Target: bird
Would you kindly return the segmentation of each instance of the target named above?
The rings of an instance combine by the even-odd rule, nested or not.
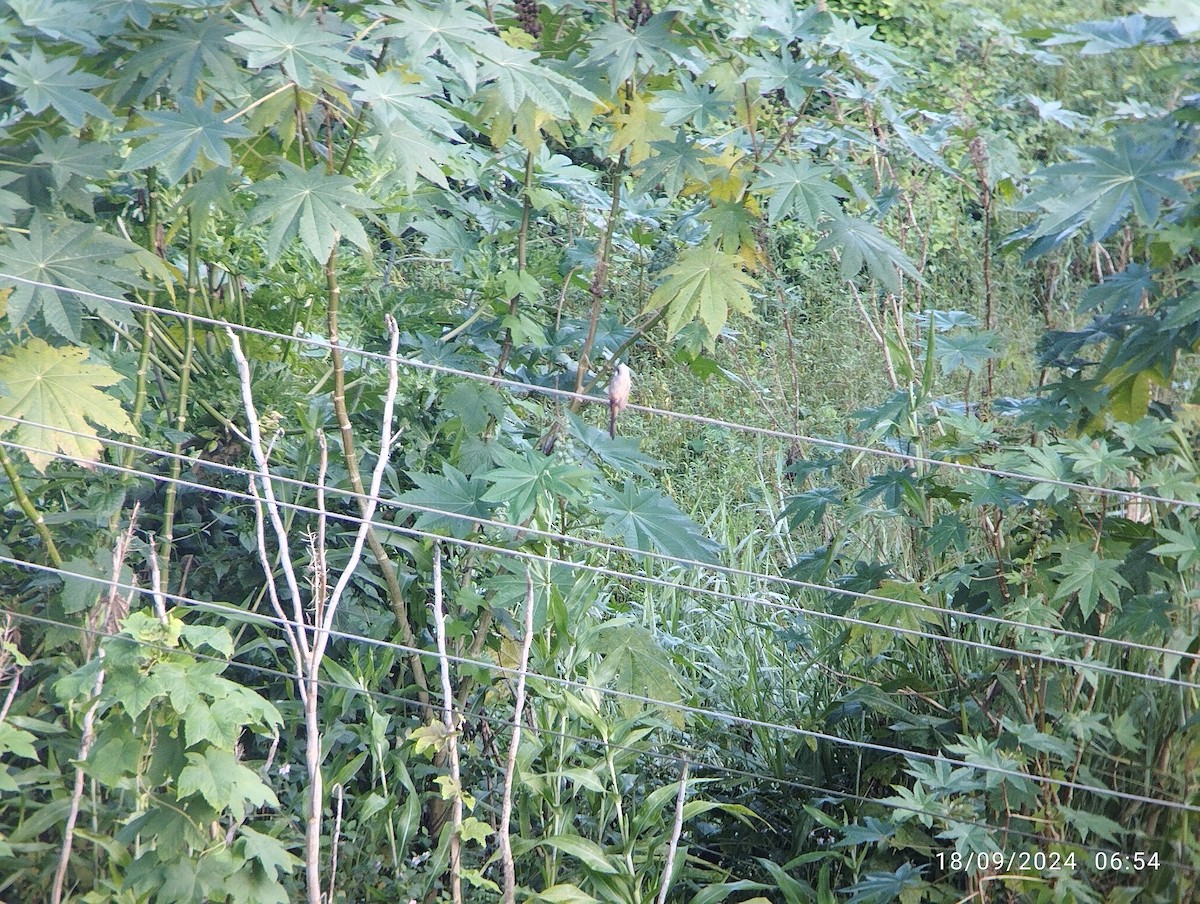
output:
[[[617,415],[627,406],[631,389],[631,369],[624,363],[618,363],[615,368],[608,389],[609,415],[609,437],[615,439]]]

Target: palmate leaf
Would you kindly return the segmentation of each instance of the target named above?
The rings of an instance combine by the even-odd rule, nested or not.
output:
[[[285,16],[267,8],[261,18],[238,13],[237,18],[248,28],[230,36],[227,41],[247,50],[246,63],[251,68],[263,68],[278,63],[289,78],[302,88],[310,88],[322,74],[344,79],[349,77],[342,65],[356,62],[340,48],[348,39],[329,30],[331,24],[338,23],[335,15],[327,11],[323,13],[321,25],[314,18]]]
[[[688,180],[703,183],[708,172],[703,161],[711,155],[705,149],[690,140],[681,128],[672,141],[656,141],[652,143],[653,153],[640,165],[641,173],[635,191],[646,192],[660,184],[669,199],[676,198]]]
[[[219,16],[207,16],[200,20],[177,17],[170,28],[160,25],[149,33],[153,41],[131,57],[124,68],[137,78],[136,95],[139,100],[146,98],[165,84],[169,84],[180,98],[197,88],[206,74],[211,74],[214,81],[224,84],[238,84],[243,77],[227,40],[235,29]]]
[[[230,167],[232,162],[228,141],[249,137],[252,133],[238,122],[226,122],[224,114],[214,112],[212,99],[200,107],[187,98],[180,98],[178,111],[163,110],[144,113],[154,125],[125,134],[128,138],[151,137],[131,151],[123,168],[126,173],[160,166],[164,180],[172,184],[181,182],[201,154],[211,163],[219,167]]]
[[[278,801],[270,787],[263,783],[258,774],[240,763],[232,752],[210,747],[200,752],[187,753],[188,764],[179,773],[177,795],[181,801],[193,794],[200,794],[210,806],[219,812],[228,809],[238,821],[244,817],[247,807],[278,806]]]
[[[648,552],[655,551],[686,560],[713,563],[721,547],[703,535],[697,526],[673,501],[657,488],[640,489],[628,478],[620,491],[606,485],[601,486],[602,495],[596,498],[594,507],[597,514],[605,517],[604,532],[606,536],[619,538],[626,547]]]
[[[79,343],[82,309],[91,310],[117,320],[124,320],[127,311],[101,299],[75,293],[68,289],[78,289],[98,295],[121,296],[124,287],[145,285],[136,271],[123,268],[111,262],[139,249],[88,224],[70,222],[56,226],[39,214],[31,221],[27,237],[9,232],[9,246],[0,247],[0,272],[64,288],[48,288],[13,281],[8,310],[9,324],[18,328],[40,313],[47,325],[60,335],[74,342]],[[7,282],[0,276],[0,287]]]
[[[19,174],[0,171],[0,224],[12,224],[15,220],[17,211],[27,209],[31,206],[25,199],[2,187],[9,185],[19,178]]]
[[[121,380],[120,375],[105,365],[85,363],[88,353],[84,348],[56,348],[35,337],[0,359],[0,434],[15,434],[15,440],[23,446],[32,465],[40,472],[59,454],[77,461],[90,462],[98,459],[101,448],[94,425],[126,435],[136,432],[118,400],[101,391],[101,387],[114,385]]]
[[[711,124],[723,121],[732,112],[732,104],[723,98],[709,86],[684,78],[679,89],[660,92],[651,104],[653,108],[663,113],[663,121],[665,126],[677,126],[692,122],[697,129],[705,129]]]
[[[103,121],[113,118],[108,108],[86,91],[107,84],[107,80],[88,73],[73,71],[80,58],[76,56],[64,56],[48,59],[36,44],[31,46],[29,57],[23,57],[13,49],[9,51],[10,60],[0,61],[4,81],[16,88],[25,106],[31,113],[38,114],[52,106],[71,126],[82,127],[89,115]]]
[[[481,478],[469,477],[445,461],[442,466],[443,476],[415,473],[409,475],[418,488],[402,493],[398,502],[435,511],[419,511],[415,527],[424,530],[443,532],[453,537],[464,538],[474,529],[474,522],[483,519],[490,519],[496,505],[483,499],[489,484]]]
[[[672,140],[673,132],[663,124],[662,115],[648,104],[642,96],[634,94],[626,103],[627,109],[616,109],[611,116],[614,131],[608,150],[609,154],[614,155],[627,148],[627,162],[631,165],[636,165],[650,156],[652,142]]]
[[[640,625],[618,621],[603,626],[598,630],[606,652],[589,681],[595,687],[612,687],[623,694],[648,698],[668,704],[680,702],[682,678],[672,666],[670,658],[651,632]],[[624,714],[631,716],[645,708],[641,701],[627,698],[618,698],[617,703]],[[664,707],[664,715],[674,723],[681,723],[682,715],[677,708]]]
[[[442,86],[432,86],[422,81],[415,81],[397,69],[380,73],[372,71],[351,81],[359,87],[352,97],[356,100],[370,105],[372,113],[385,131],[398,123],[428,136],[432,133],[457,141],[461,140],[456,130],[458,124],[447,112],[431,98],[442,95]]]
[[[397,21],[380,29],[382,37],[402,39],[414,64],[438,54],[462,79],[470,93],[476,92],[477,72],[481,60],[489,58],[507,46],[494,32],[494,25],[462,3],[450,2],[430,6],[414,4],[403,7],[378,5],[371,8],[372,14]]]
[[[755,189],[772,193],[768,205],[768,218],[771,225],[789,216],[795,216],[806,226],[815,227],[820,220],[827,217],[840,217],[842,212],[839,199],[848,197],[848,193],[829,178],[834,168],[801,161],[787,161],[763,167],[764,176],[755,183]]]
[[[616,86],[633,76],[641,64],[641,71],[657,70],[661,72],[670,69],[672,56],[681,48],[669,29],[678,13],[672,10],[654,14],[648,22],[632,30],[617,22],[606,23],[592,33],[592,46],[587,59],[588,64],[605,66],[610,85]]]
[[[1028,209],[1039,209],[1044,213],[1031,234],[1058,241],[1085,225],[1098,240],[1107,237],[1131,211],[1143,225],[1157,224],[1163,201],[1185,202],[1190,198],[1187,190],[1173,178],[1184,170],[1187,161],[1175,157],[1177,150],[1171,142],[1162,140],[1152,142],[1140,141],[1130,128],[1116,134],[1111,148],[1083,147],[1073,149],[1080,161],[1052,166],[1038,174],[1048,182],[1029,196],[1022,206]]]
[[[56,42],[66,41],[78,44],[92,53],[100,49],[98,35],[103,29],[103,23],[93,7],[97,4],[81,0],[8,0],[7,5],[26,28],[36,30]]]
[[[756,243],[755,226],[760,219],[748,210],[746,204],[740,201],[715,200],[698,217],[710,226],[710,240],[726,253],[752,257]]]
[[[1101,600],[1107,601],[1113,608],[1120,609],[1120,589],[1131,590],[1131,586],[1121,573],[1121,561],[1101,558],[1087,542],[1069,545],[1061,554],[1061,564],[1052,569],[1053,573],[1060,576],[1061,580],[1053,597],[1055,601],[1065,600],[1075,594],[1083,618],[1090,618]]]
[[[377,209],[379,204],[358,192],[351,177],[326,175],[320,163],[307,171],[285,161],[281,169],[282,179],[255,184],[261,199],[251,213],[252,224],[271,220],[267,249],[272,260],[277,259],[284,243],[298,236],[307,250],[320,262],[326,262],[339,237],[344,237],[363,250],[369,250],[370,243],[365,231],[352,211]]]
[[[817,245],[817,250],[838,249],[841,255],[840,275],[843,280],[852,280],[866,266],[868,272],[889,290],[895,292],[899,291],[900,285],[899,272],[920,282],[920,275],[912,262],[897,245],[885,236],[879,228],[866,221],[851,217],[837,217],[825,223],[828,233]]]
[[[556,499],[577,500],[581,495],[581,488],[589,484],[593,478],[588,471],[555,459],[526,451],[521,455],[506,453],[507,466],[494,469],[482,476],[493,485],[483,496],[484,501],[506,505],[508,521],[515,524],[524,523],[535,514],[547,514]]]
[[[573,96],[601,106],[601,101],[579,84],[539,62],[538,54],[502,44],[487,57],[479,71],[480,84],[491,84],[504,107],[511,113],[516,113],[526,100],[542,111],[563,118],[570,115],[569,97]]]
[[[687,323],[697,317],[711,337],[715,337],[725,325],[731,310],[747,314],[752,310],[748,289],[757,286],[757,282],[744,271],[739,258],[711,246],[697,246],[684,252],[676,263],[665,271],[666,281],[653,292],[646,306],[645,311],[667,308],[667,332],[673,336]]]
[[[783,46],[778,56],[761,54],[756,57],[742,57],[750,64],[743,74],[745,81],[757,80],[759,94],[765,94],[782,89],[787,102],[795,107],[802,104],[809,91],[823,87],[824,83],[823,77],[828,70],[825,66],[817,65],[802,58],[794,58],[788,47]]]
[[[100,142],[92,141],[85,143],[70,135],[66,135],[55,138],[44,132],[39,132],[36,138],[40,153],[34,157],[33,163],[48,166],[55,185],[61,189],[71,180],[77,178],[81,181],[91,181],[103,179],[116,164],[107,146]]]

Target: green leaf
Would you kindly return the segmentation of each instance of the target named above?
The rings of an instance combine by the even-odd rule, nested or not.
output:
[[[1175,558],[1179,569],[1187,569],[1200,564],[1200,548],[1196,528],[1191,521],[1180,521],[1181,531],[1165,527],[1156,528],[1157,532],[1166,542],[1150,550],[1152,555],[1164,556]]]
[[[711,155],[706,149],[688,139],[683,130],[678,130],[672,141],[654,141],[650,143],[651,153],[640,165],[640,176],[635,190],[642,192],[649,191],[660,184],[669,199],[677,198],[689,179],[695,182],[703,183],[708,175],[704,160]]]
[[[37,761],[38,755],[35,746],[36,736],[26,731],[19,729],[7,722],[0,722],[0,753],[4,754],[3,758],[7,760],[9,754]]]
[[[443,87],[414,78],[400,70],[393,69],[381,73],[371,70],[365,75],[351,80],[359,88],[353,95],[354,99],[371,106],[372,113],[385,132],[399,125],[424,134],[436,134],[453,141],[462,141],[456,129],[460,124],[441,106],[434,99],[442,96]]]
[[[650,106],[663,114],[663,124],[668,127],[685,125],[690,122],[698,129],[705,129],[712,125],[723,121],[732,112],[733,106],[709,86],[684,78],[679,90],[671,90],[660,92]]]
[[[78,128],[84,125],[88,116],[106,121],[112,118],[109,109],[85,90],[108,84],[107,80],[88,73],[73,71],[80,58],[76,56],[62,56],[48,60],[38,45],[32,44],[28,58],[21,55],[14,49],[8,51],[12,61],[0,61],[0,67],[4,72],[4,80],[17,89],[26,108],[33,114],[38,114],[51,106],[69,123]]]
[[[3,188],[3,186],[9,185],[21,177],[17,174],[9,172],[0,172],[0,224],[10,225],[16,221],[16,211],[27,209],[31,206],[29,202],[18,195]],[[0,316],[4,311],[0,310]]]
[[[1079,607],[1084,617],[1089,618],[1103,598],[1114,608],[1120,608],[1120,592],[1122,588],[1129,590],[1131,586],[1120,572],[1122,562],[1111,559],[1102,559],[1088,543],[1076,543],[1067,548],[1061,555],[1061,564],[1051,570],[1062,578],[1054,595],[1056,601],[1065,600],[1077,593]]]
[[[665,466],[662,462],[640,451],[637,441],[620,435],[614,439],[610,438],[606,430],[599,429],[583,422],[578,416],[567,412],[570,435],[593,457],[603,462],[619,472],[650,478],[652,471],[661,469]]]
[[[227,40],[234,28],[219,16],[211,15],[195,20],[181,16],[174,18],[169,28],[163,21],[150,31],[152,41],[131,57],[125,67],[137,76],[137,97],[142,100],[155,92],[165,83],[170,83],[176,97],[181,99],[201,85],[206,73],[211,73],[213,83],[237,85],[244,77],[233,57]]]
[[[485,58],[479,72],[479,83],[491,85],[507,110],[515,114],[526,100],[539,110],[564,119],[570,115],[568,96],[574,96],[600,105],[600,100],[582,86],[538,62],[538,54],[501,44]]]
[[[1172,177],[1184,171],[1186,162],[1174,156],[1179,152],[1171,141],[1162,140],[1146,143],[1129,127],[1114,136],[1112,147],[1082,147],[1073,149],[1080,161],[1052,166],[1037,174],[1048,183],[1030,195],[1023,206],[1045,211],[1032,234],[1059,239],[1086,224],[1097,240],[1108,237],[1130,211],[1146,226],[1158,223],[1162,201],[1187,202],[1188,191]]]
[[[852,217],[837,217],[825,223],[828,233],[817,245],[817,250],[837,249],[841,253],[840,276],[843,280],[851,280],[866,266],[870,274],[890,291],[898,292],[900,288],[899,272],[921,282],[920,276],[911,260],[877,227],[867,221]]]
[[[134,435],[135,429],[118,401],[99,389],[121,381],[121,376],[107,366],[84,363],[89,353],[83,348],[54,348],[35,337],[0,359],[0,385],[8,391],[0,399],[0,435],[15,431],[15,440],[25,446],[30,463],[42,473],[53,457],[59,454],[76,461],[87,462],[98,460],[101,448],[94,425],[126,435]]]
[[[268,8],[261,18],[237,13],[237,17],[248,29],[229,36],[228,41],[247,50],[246,62],[250,68],[263,68],[277,63],[281,65],[286,75],[301,88],[310,88],[318,78],[349,79],[343,64],[353,64],[355,60],[339,48],[348,39],[324,29],[315,18],[286,16]],[[336,22],[336,15],[326,10],[322,16],[322,23]]]
[[[654,15],[644,24],[632,30],[617,22],[607,22],[591,33],[592,45],[586,62],[591,65],[605,65],[610,86],[614,89],[634,75],[635,71],[645,72],[651,70],[666,71],[670,69],[672,56],[682,49],[672,34],[670,28],[678,13],[672,9]]]
[[[268,876],[273,877],[281,873],[286,875],[291,873],[294,867],[301,863],[300,859],[290,853],[284,843],[273,837],[256,831],[245,825],[238,827],[238,838],[236,843],[240,856],[247,860],[258,860],[262,868]]]
[[[843,503],[843,493],[838,487],[818,487],[800,494],[786,498],[784,510],[781,515],[788,523],[789,528],[794,530],[811,519],[814,524],[819,523],[828,505],[839,505]]]
[[[418,487],[403,493],[397,501],[404,505],[415,506],[434,510],[417,512],[416,523],[418,529],[444,533],[457,538],[464,538],[474,530],[474,521],[490,518],[496,506],[485,500],[488,483],[481,477],[469,477],[447,462],[442,463],[443,476],[410,472],[409,477]]]
[[[578,835],[559,834],[538,838],[514,839],[512,846],[514,853],[522,854],[540,847],[549,847],[576,858],[591,869],[604,874],[614,874],[619,871],[607,858],[602,847],[594,842]]]
[[[681,699],[680,689],[683,679],[671,665],[671,660],[650,631],[640,625],[617,622],[600,627],[599,635],[604,641],[606,652],[590,678],[590,683],[598,687],[612,687],[623,693],[648,698],[665,703],[678,703]],[[623,698],[616,702],[626,716],[631,716],[644,709],[644,705],[638,700]],[[682,715],[676,708],[665,707],[665,716],[682,729]]]
[[[743,74],[745,81],[757,80],[760,95],[782,90],[785,98],[794,107],[803,103],[811,89],[818,89],[824,86],[824,76],[829,67],[816,64],[803,56],[795,57],[786,44],[780,48],[779,56],[762,54],[754,58],[744,57],[750,64]]]
[[[278,259],[283,243],[298,236],[307,250],[322,264],[326,261],[339,238],[345,238],[365,251],[371,246],[366,233],[353,211],[378,209],[379,204],[357,191],[351,178],[339,175],[325,175],[323,164],[317,164],[307,172],[286,161],[282,166],[282,178],[258,183],[255,188],[261,199],[250,215],[252,224],[271,220],[267,251],[272,260]]]
[[[591,475],[587,471],[555,459],[525,451],[521,456],[508,454],[508,466],[494,469],[482,476],[493,485],[482,497],[487,502],[506,505],[508,520],[515,524],[524,524],[536,512],[547,516],[553,509],[556,498],[562,497],[568,501],[580,498],[580,489],[591,481]]]
[[[626,547],[643,551],[655,550],[681,559],[712,563],[721,547],[704,536],[694,522],[683,513],[669,497],[656,488],[638,489],[631,479],[627,479],[622,489],[618,491],[606,485],[601,487],[602,495],[596,499],[595,508],[597,514],[605,517],[604,535],[621,539]]]
[[[194,794],[202,796],[209,805],[221,813],[228,809],[238,821],[244,818],[247,804],[254,807],[265,806],[279,807],[278,801],[270,788],[264,784],[255,772],[240,764],[232,752],[210,747],[201,752],[189,752],[187,756],[188,764],[179,774],[177,797],[181,801]]]
[[[440,56],[464,82],[468,91],[472,94],[476,91],[478,62],[502,51],[508,46],[495,34],[493,25],[465,4],[453,1],[429,6],[415,3],[403,7],[384,5],[372,7],[372,12],[397,21],[380,29],[383,36],[402,39],[414,65],[436,55]]]
[[[708,245],[691,248],[682,253],[676,263],[665,271],[666,280],[652,294],[646,306],[645,311],[667,308],[667,331],[672,337],[687,323],[697,317],[711,337],[716,337],[724,327],[731,311],[749,314],[752,308],[748,289],[757,287],[757,282],[743,270],[741,259]]]
[[[568,883],[559,883],[535,895],[534,900],[548,904],[602,904],[599,900],[585,892],[576,885]]]
[[[189,99],[181,98],[178,112],[166,110],[148,112],[143,115],[156,125],[125,134],[129,138],[152,136],[150,140],[135,147],[129,155],[123,168],[127,172],[159,166],[167,183],[180,183],[201,154],[212,164],[219,167],[231,167],[232,160],[227,141],[249,137],[252,133],[237,122],[225,123],[225,115],[215,112],[211,100],[203,106],[198,106]]]
[[[1000,356],[993,344],[998,338],[993,331],[980,331],[962,331],[939,337],[935,347],[935,354],[944,375],[949,375],[964,367],[976,376],[987,362]]]
[[[921,877],[925,867],[914,867],[906,861],[893,872],[868,872],[857,882],[841,890],[850,895],[846,904],[884,904],[911,892],[916,892],[930,887]]]
[[[756,246],[755,226],[759,217],[752,215],[743,202],[715,199],[700,215],[701,220],[708,223],[710,227],[710,241],[726,253],[744,256],[753,254]],[[699,361],[701,356],[697,355],[695,360]]]
[[[121,296],[125,290],[120,286],[144,286],[138,272],[109,262],[128,254],[137,247],[104,233],[95,226],[76,222],[54,224],[38,213],[31,222],[26,236],[8,232],[9,245],[0,249],[0,271],[47,285],[39,286],[16,282],[9,297],[8,316],[12,327],[21,327],[39,313],[46,324],[60,335],[76,343],[80,341],[82,310],[87,309],[119,322],[127,319],[127,310],[93,295]],[[69,289],[78,289],[89,294],[83,295]]]
[[[832,167],[813,164],[806,161],[786,161],[764,167],[762,177],[757,180],[754,188],[771,193],[768,205],[768,220],[773,225],[786,217],[795,216],[806,226],[814,227],[824,218],[839,218],[842,213],[839,199],[848,197],[847,192],[831,180]]]
[[[1065,806],[1060,805],[1057,812],[1077,831],[1082,842],[1086,842],[1090,836],[1096,836],[1113,845],[1117,845],[1121,836],[1125,835],[1132,830],[1126,828],[1113,820],[1103,815]]]

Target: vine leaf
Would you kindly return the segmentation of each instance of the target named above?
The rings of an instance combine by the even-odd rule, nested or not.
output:
[[[180,183],[201,154],[211,163],[219,167],[232,166],[231,153],[226,141],[249,137],[253,133],[237,122],[226,122],[223,114],[215,112],[212,100],[199,107],[188,98],[180,98],[178,111],[163,110],[144,113],[154,125],[125,134],[130,138],[151,136],[149,140],[132,149],[123,168],[127,172],[158,166],[162,168],[162,175],[168,183]]]
[[[349,78],[341,64],[351,64],[355,61],[338,47],[346,41],[343,37],[322,29],[313,21],[283,15],[268,9],[262,19],[237,13],[237,18],[248,28],[231,36],[226,40],[247,50],[246,62],[249,67],[259,69],[279,62],[287,76],[301,88],[311,88],[319,74],[328,74],[340,78]],[[331,13],[325,13],[326,22],[334,18]]]
[[[715,337],[724,326],[731,310],[748,315],[752,309],[748,288],[757,287],[757,282],[744,271],[738,257],[710,246],[698,246],[683,253],[678,261],[665,271],[666,280],[651,296],[644,310],[667,308],[667,332],[673,336],[687,323],[697,316],[711,338]]]
[[[9,51],[10,61],[0,62],[4,70],[4,80],[18,90],[27,109],[35,115],[52,106],[67,122],[76,127],[82,127],[89,115],[102,120],[112,119],[110,111],[86,90],[108,84],[107,80],[88,73],[72,71],[80,59],[75,56],[64,56],[48,59],[36,44],[31,47],[29,57],[23,57],[13,49]]]
[[[282,166],[282,179],[259,184],[260,203],[252,211],[251,222],[256,224],[271,219],[267,250],[271,259],[276,260],[284,243],[298,235],[307,250],[320,262],[326,262],[339,237],[344,237],[365,251],[369,249],[369,240],[363,228],[351,210],[373,210],[380,205],[357,191],[351,178],[338,175],[325,175],[321,163],[306,171],[286,161]]]
[[[123,268],[111,262],[138,250],[136,246],[103,232],[95,226],[77,222],[55,225],[39,214],[31,222],[26,237],[10,231],[8,247],[0,247],[0,272],[46,284],[40,287],[15,281],[9,300],[8,317],[13,328],[21,326],[40,313],[46,324],[61,336],[75,343],[80,342],[81,313],[84,308],[116,320],[125,320],[125,310],[94,295],[120,296],[124,290],[120,287],[145,285],[135,271]],[[90,293],[83,296],[72,289]]]
[[[14,348],[9,355],[0,358],[0,384],[5,390],[0,399],[0,435],[15,431],[16,442],[23,446],[32,465],[42,474],[52,458],[60,454],[73,460],[90,462],[98,459],[101,448],[94,425],[127,435],[137,432],[117,400],[99,389],[116,384],[123,378],[106,365],[84,363],[89,353],[85,348],[56,348],[35,337],[25,345]]]

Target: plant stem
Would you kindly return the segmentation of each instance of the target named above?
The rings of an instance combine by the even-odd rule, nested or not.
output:
[[[197,288],[198,260],[198,237],[189,216],[188,284],[186,305],[184,355],[179,374],[179,393],[174,428],[178,433],[183,434],[187,422],[188,400],[195,343],[194,308]],[[169,572],[171,563],[179,477],[182,466],[182,442],[176,441],[172,448],[174,455],[171,462],[169,483],[166,492],[162,533],[159,549],[162,571],[162,587],[169,589]]]
[[[25,490],[19,474],[8,456],[5,447],[0,445],[0,462],[13,490],[17,502],[22,511],[31,523],[46,549],[46,553],[52,564],[59,568],[64,562],[42,515],[34,505]]]
[[[339,330],[340,287],[336,273],[337,251],[336,246],[331,252],[325,266],[327,289],[327,319],[334,384],[332,398],[349,479],[364,518],[370,503],[366,497],[345,397],[345,365],[340,345]],[[367,527],[367,542],[379,566],[388,590],[390,604],[406,645],[412,648],[417,646],[416,639],[409,621],[404,596],[397,577],[396,569],[372,525]],[[410,663],[418,688],[418,698],[424,710],[429,711],[430,702],[428,683],[420,656],[413,652],[410,656]],[[388,450],[380,449],[380,456],[386,456]]]

